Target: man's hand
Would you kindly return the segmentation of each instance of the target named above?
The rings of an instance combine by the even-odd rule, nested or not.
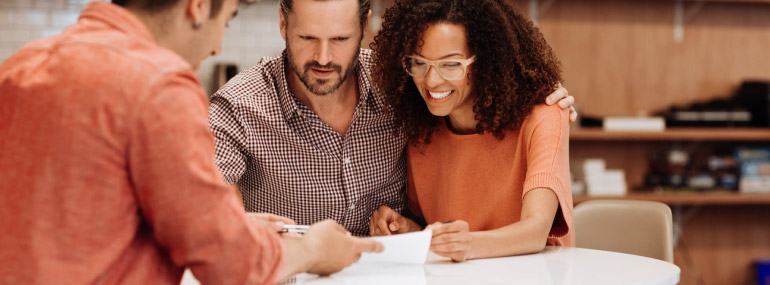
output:
[[[468,223],[461,220],[447,223],[436,222],[425,228],[432,230],[432,236],[430,250],[438,255],[451,258],[454,261],[464,261],[469,257],[469,253],[471,249],[471,237]]]
[[[253,221],[260,224],[265,227],[278,233],[283,227],[283,225],[290,224],[296,224],[296,222],[289,218],[272,214],[266,213],[247,213],[248,217]]]
[[[379,236],[403,233],[420,230],[418,225],[413,221],[401,215],[387,206],[382,206],[377,210],[375,211],[370,219],[370,235],[375,236]]]
[[[307,247],[306,255],[313,260],[310,267],[306,272],[324,275],[332,274],[341,270],[355,262],[360,258],[362,252],[380,252],[384,249],[381,243],[371,240],[354,237],[343,227],[332,220],[327,220],[313,224],[301,239],[305,242]]]
[[[549,95],[546,99],[546,105],[552,105],[558,103],[559,108],[565,109],[569,108],[570,111],[569,116],[570,122],[575,122],[578,116],[577,112],[573,106],[575,102],[574,97],[569,95],[567,90],[559,83],[559,88]]]

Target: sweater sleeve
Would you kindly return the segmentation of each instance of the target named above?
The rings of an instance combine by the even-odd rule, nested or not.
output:
[[[250,221],[230,188],[225,184],[217,170],[214,160],[214,143],[207,122],[205,97],[192,73],[168,76],[152,85],[153,93],[138,102],[130,135],[129,162],[131,180],[135,187],[141,214],[152,228],[154,237],[160,246],[166,249],[173,262],[181,267],[189,267],[195,276],[204,284],[255,284],[276,283],[284,261],[282,242],[277,234]]]
[[[527,156],[527,170],[522,197],[532,190],[539,188],[551,189],[557,197],[559,202],[559,207],[549,237],[556,238],[566,236],[573,230],[572,207],[572,198],[570,184],[569,159],[569,133],[568,110],[562,110],[556,106],[546,106],[542,105],[535,107],[531,115],[525,122],[522,128],[522,133],[525,137]],[[567,241],[567,245],[575,243]]]

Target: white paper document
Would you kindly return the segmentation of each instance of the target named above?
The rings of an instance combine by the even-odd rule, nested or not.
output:
[[[409,233],[378,237],[370,237],[369,239],[375,240],[383,244],[385,250],[380,253],[363,253],[358,263],[393,263],[416,264],[424,264],[429,250],[432,234],[432,230],[428,229],[420,232]]]

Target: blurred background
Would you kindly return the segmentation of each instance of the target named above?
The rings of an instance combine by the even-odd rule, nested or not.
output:
[[[675,226],[675,263],[682,269],[681,284],[768,284],[767,269],[770,256],[770,86],[770,0],[720,0],[698,1],[667,0],[511,0],[536,23],[563,64],[564,84],[576,99],[580,117],[570,130],[574,203],[595,199],[627,199],[660,201],[672,207]],[[207,93],[211,94],[232,75],[255,64],[264,56],[275,56],[285,48],[279,33],[277,0],[262,0],[252,4],[241,3],[238,17],[231,22],[226,34],[222,54],[203,62],[198,73]],[[76,21],[79,13],[90,0],[0,0],[0,63],[29,41],[57,34]],[[362,45],[366,48],[379,27],[381,13],[392,4],[393,0],[372,0],[373,17]]]

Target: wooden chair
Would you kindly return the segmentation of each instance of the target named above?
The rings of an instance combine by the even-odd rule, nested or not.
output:
[[[672,214],[670,208],[665,204],[659,202],[624,200],[592,200],[581,203],[574,207],[574,219],[576,242],[576,247],[603,250],[632,254],[654,258],[673,263],[673,237]]]

